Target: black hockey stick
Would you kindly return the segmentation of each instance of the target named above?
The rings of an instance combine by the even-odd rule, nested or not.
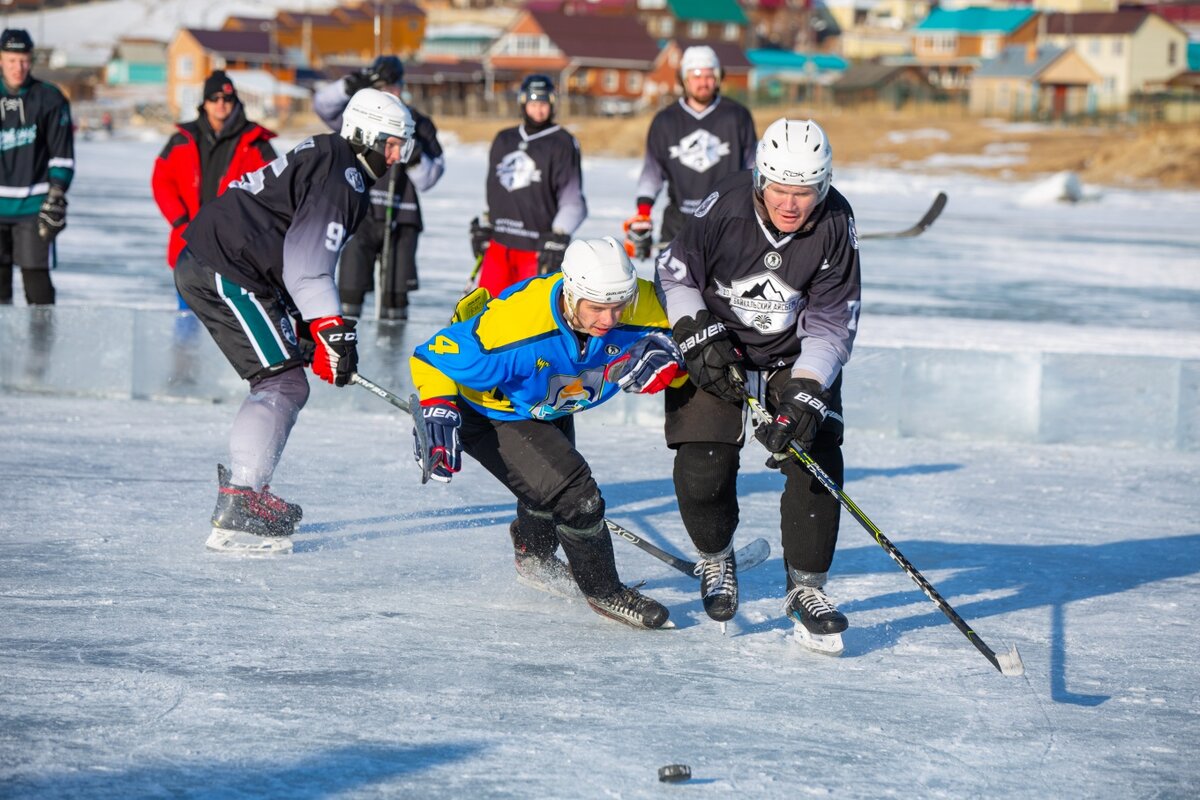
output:
[[[921,219],[914,225],[901,231],[865,233],[859,234],[858,239],[885,239],[908,238],[918,236],[931,226],[941,214],[947,202],[948,198],[945,192],[939,192],[932,204]]]
[[[911,564],[866,515],[798,443],[794,439],[788,446],[792,456],[808,470],[872,536],[892,559],[918,586],[925,594],[988,660],[998,671],[1007,676],[1021,676],[1024,672],[1023,662],[1014,644],[1007,653],[998,654],[985,644],[982,640],[918,570]],[[747,397],[747,403],[760,422],[771,423],[771,417],[753,397]]]
[[[414,433],[417,438],[417,447],[422,456],[420,462],[420,466],[422,474],[422,484],[427,483],[432,472],[432,464],[429,459],[429,445],[425,425],[422,418],[419,397],[414,393],[406,401],[394,393],[354,372],[351,377],[350,382],[364,388],[398,408],[410,414],[413,422]]]
[[[610,532],[626,540],[686,575],[696,577],[695,572],[696,563],[667,552],[643,539],[636,534],[611,520],[605,518],[605,523]],[[734,553],[738,568],[742,570],[750,569],[766,560],[770,553],[770,548],[765,539],[758,538]]]

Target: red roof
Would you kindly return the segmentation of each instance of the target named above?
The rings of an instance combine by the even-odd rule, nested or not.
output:
[[[1045,32],[1050,35],[1127,35],[1136,32],[1150,15],[1150,11],[1129,9],[1111,13],[1103,12],[1092,12],[1072,14],[1054,13],[1045,15]]]
[[[531,9],[530,14],[535,22],[560,50],[570,59],[605,62],[618,61],[643,62],[647,67],[654,61],[660,48],[634,16],[568,15]]]

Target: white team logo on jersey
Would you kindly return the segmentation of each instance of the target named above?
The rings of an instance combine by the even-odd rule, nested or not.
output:
[[[727,299],[731,309],[743,323],[765,334],[779,333],[794,328],[799,311],[803,306],[801,292],[791,287],[773,272],[764,272],[735,280],[728,286],[717,281],[717,295]]]
[[[723,156],[730,154],[730,145],[704,129],[699,129],[679,140],[679,144],[669,148],[669,158],[676,159],[683,165],[699,173],[703,173],[719,163]]]
[[[345,170],[345,178],[353,189],[359,193],[364,193],[366,189],[362,176],[357,168],[352,167]]]
[[[693,213],[697,217],[704,217],[711,209],[715,204],[719,198],[719,192],[714,191],[699,204]]]
[[[541,173],[535,161],[526,153],[518,150],[507,155],[502,158],[496,169],[496,173],[501,185],[510,192],[526,188],[537,182],[542,182]]]

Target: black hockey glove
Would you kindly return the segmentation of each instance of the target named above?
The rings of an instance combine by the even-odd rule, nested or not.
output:
[[[755,429],[755,437],[773,454],[785,453],[793,439],[804,451],[810,448],[818,430],[828,413],[828,404],[830,397],[818,381],[807,378],[792,378],[784,385],[774,420],[760,425]],[[773,457],[767,460],[767,466],[780,467],[780,459]]]
[[[40,238],[49,243],[66,227],[66,216],[67,202],[65,196],[65,190],[58,186],[51,186],[38,214],[38,233]]]
[[[673,336],[683,355],[690,378],[699,388],[727,402],[740,405],[744,399],[745,376],[740,363],[745,356],[722,322],[706,310],[701,310],[695,318],[685,317],[677,321],[673,329]]]
[[[605,368],[605,381],[616,383],[624,392],[654,394],[666,388],[685,367],[682,354],[673,339],[668,334],[655,332],[639,339],[619,358]]]
[[[491,242],[494,232],[487,215],[485,214],[471,219],[470,228],[470,235],[472,251],[477,260],[481,258]]]
[[[346,385],[357,369],[357,337],[354,320],[345,321],[341,316],[319,318],[310,323],[310,329],[316,347],[312,365],[313,372],[323,380],[340,387]]]
[[[566,250],[570,242],[570,235],[556,232],[544,235],[541,244],[541,248],[538,255],[538,275],[548,275],[560,270]]]
[[[449,483],[455,473],[461,470],[462,445],[459,434],[462,418],[456,404],[445,398],[436,398],[421,402],[421,413],[428,445],[428,453],[421,452],[421,438],[414,429],[414,457],[418,464],[429,466],[429,477],[440,482]]]

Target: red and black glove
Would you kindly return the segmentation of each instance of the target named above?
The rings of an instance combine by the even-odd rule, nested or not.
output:
[[[638,213],[624,221],[625,240],[624,244],[627,254],[632,258],[645,259],[650,257],[653,240],[653,222],[649,214]]]
[[[685,367],[683,356],[673,339],[665,333],[651,333],[635,342],[624,354],[605,368],[605,380],[615,382],[624,392],[647,394],[654,394],[666,388]]]
[[[315,346],[312,368],[314,373],[323,380],[340,387],[346,385],[357,369],[357,337],[354,320],[346,321],[340,316],[329,316],[312,321],[309,326]]]

